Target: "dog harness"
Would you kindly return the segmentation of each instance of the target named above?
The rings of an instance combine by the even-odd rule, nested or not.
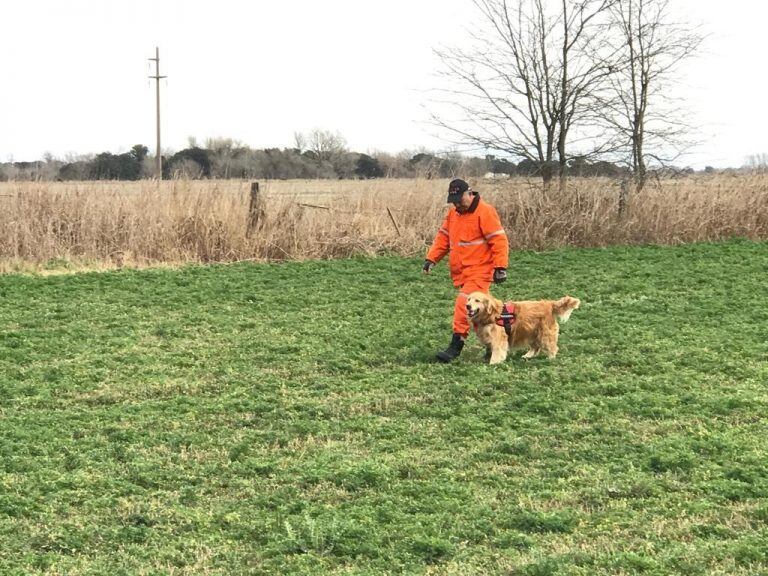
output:
[[[512,327],[516,320],[516,311],[515,306],[510,302],[508,302],[503,304],[500,316],[496,321],[497,325],[504,327],[505,331],[508,336],[511,336],[512,331]]]

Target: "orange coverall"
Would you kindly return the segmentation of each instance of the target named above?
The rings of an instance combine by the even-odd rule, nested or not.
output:
[[[458,212],[454,205],[450,208],[427,254],[426,259],[438,263],[448,252],[450,274],[454,284],[460,290],[454,305],[453,332],[466,338],[471,330],[466,311],[467,296],[474,291],[488,292],[493,279],[494,268],[506,268],[508,264],[509,247],[507,238],[495,208],[482,200],[477,194],[471,205],[465,213]]]

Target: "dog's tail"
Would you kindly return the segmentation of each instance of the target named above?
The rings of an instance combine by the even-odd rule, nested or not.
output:
[[[566,322],[570,317],[572,311],[580,306],[580,300],[576,298],[568,296],[566,296],[554,302],[552,308],[554,315],[562,322]]]

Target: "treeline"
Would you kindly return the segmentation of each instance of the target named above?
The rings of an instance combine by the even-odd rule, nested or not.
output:
[[[541,176],[542,170],[553,169],[557,166],[542,166],[529,160],[524,160],[516,164],[508,160],[490,155],[483,157],[469,157],[457,153],[439,154],[427,151],[405,151],[395,154],[381,152],[365,153],[341,150],[331,154],[324,154],[312,149],[290,148],[253,149],[226,139],[209,142],[207,146],[191,146],[177,152],[163,156],[163,179],[360,179],[383,178],[422,178],[481,177],[491,173],[498,176]],[[135,145],[128,152],[117,154],[108,152],[64,160],[48,157],[41,161],[0,163],[0,181],[136,180],[155,177],[155,159],[144,145]],[[608,162],[590,163],[577,159],[571,163],[573,176],[616,176],[623,173],[623,169]]]
[[[340,134],[321,130],[314,130],[306,135],[295,134],[295,147],[255,149],[229,138],[209,138],[201,146],[191,137],[188,147],[175,153],[167,153],[162,157],[163,179],[345,179],[408,178],[499,177],[510,176],[539,177],[557,172],[558,165],[555,161],[542,163],[524,159],[516,163],[506,158],[489,155],[481,157],[463,155],[457,152],[439,153],[424,150],[395,153],[375,152],[363,153],[350,151]],[[145,145],[137,144],[127,152],[117,154],[106,152],[60,160],[48,154],[40,161],[0,163],[0,181],[136,180],[154,178],[156,174],[156,160]],[[603,160],[591,162],[582,157],[570,158],[567,165],[569,175],[577,177],[619,177],[627,174],[627,168]],[[668,170],[664,173],[677,174],[692,173],[692,169]],[[709,166],[704,172],[715,172]]]
[[[332,179],[415,178],[481,177],[490,173],[501,175],[540,176],[543,172],[554,169],[554,163],[538,164],[528,159],[517,163],[491,155],[476,157],[453,153],[437,153],[425,150],[400,152],[395,154],[380,152],[361,153],[349,150],[345,139],[339,133],[315,128],[307,133],[294,133],[294,147],[255,149],[230,138],[209,138],[200,146],[195,138],[189,139],[187,148],[174,153],[166,153],[162,158],[162,179]],[[55,159],[49,154],[41,161],[0,163],[0,180],[136,180],[156,177],[156,160],[145,145],[137,144],[125,153],[115,154],[108,152],[63,160]],[[590,163],[578,158],[572,161],[574,176],[613,176],[622,173],[622,169],[607,162]]]

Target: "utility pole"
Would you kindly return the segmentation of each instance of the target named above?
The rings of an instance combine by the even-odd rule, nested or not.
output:
[[[160,111],[160,84],[159,80],[168,76],[160,76],[160,68],[159,64],[160,60],[159,55],[159,47],[156,47],[156,54],[155,58],[149,58],[150,61],[155,61],[156,65],[156,74],[148,77],[156,80],[156,130],[157,134],[156,153],[156,176],[158,180],[162,180],[162,168],[161,145]]]

